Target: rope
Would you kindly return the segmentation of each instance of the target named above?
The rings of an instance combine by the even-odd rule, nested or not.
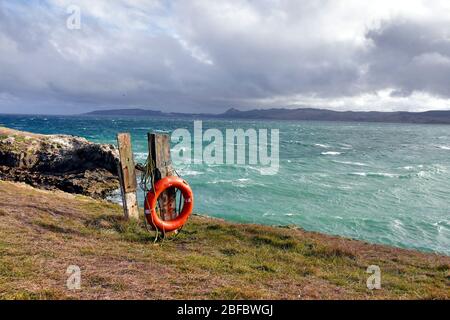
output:
[[[144,164],[137,164],[136,167],[141,172],[141,176],[139,186],[144,191],[145,203],[149,209],[150,207],[147,198],[147,193],[152,190],[155,190],[155,177],[157,168],[150,152]],[[155,231],[155,237],[154,244],[160,239],[167,240],[166,233],[164,229],[162,231],[162,237],[160,237],[160,230],[156,228],[152,216],[152,222],[154,230],[149,226],[146,218],[146,214],[144,210],[144,220],[145,226],[148,232],[152,232]],[[178,213],[182,212],[181,211],[182,199],[182,194],[180,193],[178,209]],[[156,209],[159,215],[161,211],[161,206],[158,198]],[[176,170],[172,168],[173,171],[179,178],[180,176]],[[177,236],[181,233],[177,232],[174,238],[179,237]],[[166,169],[168,169],[167,163],[165,163]],[[178,231],[182,231],[182,228],[178,230]],[[175,206],[175,211],[177,209]],[[179,190],[176,191],[179,192]]]
[[[144,195],[145,203],[148,208],[150,207],[147,198],[147,194],[150,190],[154,190],[154,180],[155,172],[156,168],[153,160],[152,159],[151,154],[149,154],[144,165],[137,165],[138,169],[141,171],[140,188],[144,191]],[[147,231],[151,233],[155,230],[155,236],[154,243],[158,242],[159,236],[159,230],[156,228],[152,229],[148,224],[145,211],[144,212],[144,220],[145,226]],[[157,209],[159,209],[159,204],[157,201]],[[152,220],[153,223],[153,217]]]

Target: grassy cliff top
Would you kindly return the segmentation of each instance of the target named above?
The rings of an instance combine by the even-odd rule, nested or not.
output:
[[[21,184],[0,181],[0,299],[169,299],[190,298],[237,299],[241,298],[262,299],[417,299],[450,298],[450,257],[441,256],[394,248],[294,229],[232,223],[193,215],[178,238],[155,243],[153,238],[140,223],[123,221],[121,206],[57,191],[43,191]],[[366,286],[368,265],[377,265],[381,268],[382,289],[370,291]],[[78,265],[81,269],[81,290],[71,291],[66,288],[68,265]]]

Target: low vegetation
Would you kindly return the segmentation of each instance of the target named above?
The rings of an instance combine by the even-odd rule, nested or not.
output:
[[[155,235],[147,231],[143,223],[124,221],[120,206],[106,202],[56,191],[37,190],[25,185],[0,181],[0,299],[178,299],[182,298],[203,299],[393,299],[450,299],[450,258],[372,244],[308,232],[298,229],[239,224],[194,215],[180,234],[155,243]],[[380,290],[367,290],[366,281],[369,276],[366,272],[368,265],[377,265],[381,268],[382,286]],[[81,267],[81,290],[69,290],[66,285],[67,277],[66,270],[71,264]]]

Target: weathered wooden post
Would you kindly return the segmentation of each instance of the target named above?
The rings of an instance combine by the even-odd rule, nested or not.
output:
[[[174,169],[171,162],[170,145],[170,138],[168,134],[162,134],[148,133],[148,138],[149,154],[150,154],[155,166],[155,182],[162,178],[174,175]],[[160,215],[163,220],[171,220],[177,217],[179,215],[176,211],[176,188],[170,188],[161,194],[159,198]]]
[[[119,177],[121,189],[124,213],[126,219],[132,218],[138,220],[139,218],[139,213],[136,190],[137,192],[137,185],[135,167],[131,144],[131,138],[129,133],[118,133],[117,139],[120,158],[119,169]]]

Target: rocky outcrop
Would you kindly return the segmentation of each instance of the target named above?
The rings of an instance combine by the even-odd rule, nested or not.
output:
[[[117,176],[118,150],[112,145],[97,144],[90,142],[83,138],[65,135],[42,135],[19,131],[0,127],[0,179],[25,182],[31,185],[49,189],[59,189],[67,192],[83,194],[98,198],[103,197],[120,186]]]

